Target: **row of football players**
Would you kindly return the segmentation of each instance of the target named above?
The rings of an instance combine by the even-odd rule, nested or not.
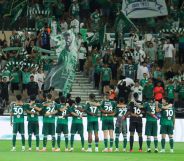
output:
[[[168,103],[163,98],[162,103],[152,100],[151,100],[142,104],[138,101],[138,94],[135,92],[133,99],[126,105],[123,98],[119,99],[118,103],[109,99],[108,93],[100,103],[95,100],[95,94],[89,94],[89,100],[85,104],[81,104],[81,100],[78,96],[75,101],[71,100],[66,103],[65,97],[60,97],[60,103],[58,104],[52,100],[52,95],[48,93],[46,101],[41,104],[35,102],[35,96],[30,96],[30,103],[23,103],[20,95],[16,95],[17,101],[11,104],[11,125],[13,125],[13,146],[12,151],[16,151],[16,136],[18,132],[21,134],[22,142],[22,151],[26,150],[25,149],[24,122],[24,113],[27,112],[28,130],[28,141],[29,151],[32,151],[32,134],[34,134],[36,138],[36,151],[46,151],[48,134],[52,136],[52,150],[57,152],[61,150],[60,148],[61,134],[64,133],[65,143],[65,151],[74,151],[74,137],[77,133],[80,135],[82,148],[81,151],[85,151],[84,146],[83,123],[83,118],[84,114],[87,114],[88,146],[87,152],[92,152],[92,137],[93,131],[95,138],[95,152],[99,151],[98,147],[99,141],[98,131],[99,131],[98,119],[100,116],[102,123],[102,127],[104,138],[104,148],[103,152],[113,152],[114,134],[114,130],[115,128],[115,151],[119,152],[119,137],[122,132],[123,139],[123,151],[126,152],[127,140],[127,117],[130,117],[130,121],[129,128],[130,136],[129,140],[130,146],[129,152],[133,152],[134,136],[135,130],[138,134],[139,138],[139,152],[142,152],[143,136],[142,138],[142,118],[144,113],[146,116],[146,121],[145,134],[147,137],[147,152],[151,152],[151,135],[154,139],[154,152],[158,152],[157,126],[157,122],[160,117],[160,134],[162,135],[161,144],[161,152],[165,152],[165,139],[167,134],[169,136],[170,152],[173,152],[173,134],[175,114],[173,105]],[[43,127],[42,131],[43,137],[43,149],[39,150],[39,121],[38,117],[39,115],[43,116]],[[68,125],[68,117],[72,117],[72,123],[70,133],[71,133],[70,142],[70,148],[69,150]],[[114,127],[114,117],[117,117],[116,122]],[[108,148],[108,138],[110,138],[109,142],[110,144]],[[55,133],[57,133],[57,140],[55,137]],[[54,147],[57,142],[57,148]],[[54,123],[57,117],[56,124]]]

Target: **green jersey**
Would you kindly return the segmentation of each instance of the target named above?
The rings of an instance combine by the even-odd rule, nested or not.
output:
[[[166,110],[162,110],[161,112],[161,116],[160,123],[161,125],[165,125],[174,126],[174,122],[175,112],[174,107],[171,107]]]
[[[58,116],[57,120],[57,124],[64,124],[68,125],[68,117],[67,116],[69,112],[68,113],[68,109],[65,109],[65,110],[61,112],[60,109],[64,108],[65,106],[65,104],[58,104],[57,108],[58,112],[57,114]]]
[[[175,88],[174,90],[174,85],[168,85],[166,89],[168,99],[169,98],[170,99],[174,99],[174,92]]]
[[[23,84],[28,84],[30,81],[30,75],[32,75],[28,72],[22,72],[22,80]]]
[[[112,72],[110,68],[103,68],[101,69],[102,81],[110,81],[111,79]]]
[[[13,123],[24,123],[24,112],[26,109],[25,105],[24,104],[22,105],[18,105],[15,103],[14,102],[11,106],[11,112],[13,115]]]
[[[20,79],[19,81],[19,73],[17,72],[13,72],[11,75],[13,78],[11,82],[14,83],[19,83]]]
[[[79,117],[73,116],[72,123],[72,124],[76,123],[79,124],[83,124],[83,121],[81,117],[83,114],[84,113],[80,111],[77,107],[83,108],[81,104],[77,105],[69,107],[69,112],[71,113],[72,112],[76,113]]]
[[[179,85],[177,88],[178,95],[179,99],[184,99],[184,85]]]
[[[100,108],[101,109],[106,111],[107,112],[111,112],[115,111],[116,105],[117,104],[113,101],[109,100],[106,100],[102,101]],[[113,120],[114,117],[112,116],[102,116],[102,120]]]
[[[149,83],[148,82],[148,79],[145,78],[140,80],[140,84],[144,89],[145,84]]]
[[[98,123],[98,116],[97,115],[99,111],[99,108],[95,106],[91,105],[89,104],[91,103],[87,103],[85,107],[87,112],[89,112],[95,115],[93,116],[87,113],[87,118],[88,122],[92,122],[97,121]]]
[[[153,98],[153,91],[154,85],[152,84],[148,84],[146,85],[145,85],[143,90],[143,94],[145,97],[145,98],[149,99]]]
[[[27,121],[34,122],[38,122],[38,116],[37,111],[33,108],[34,106],[37,107],[41,107],[41,105],[37,103],[33,103],[32,105],[28,104],[24,105],[26,106],[26,110],[34,113],[35,114],[31,114],[27,113]]]
[[[55,116],[53,115],[45,116],[46,113],[55,112],[57,109],[57,104],[53,101],[49,102],[44,102],[42,105],[42,112],[44,116],[43,117],[43,122],[46,123],[55,123]]]
[[[144,104],[144,108],[146,109],[146,120],[149,121],[155,121],[156,123],[157,119],[151,116],[150,114],[155,115],[156,113],[156,103],[154,102],[147,102]]]

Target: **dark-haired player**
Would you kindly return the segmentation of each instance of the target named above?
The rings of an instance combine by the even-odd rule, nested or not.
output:
[[[14,102],[10,105],[11,107],[10,119],[11,123],[10,121],[11,127],[13,124],[13,137],[12,142],[13,146],[11,151],[16,151],[15,145],[16,147],[16,136],[18,132],[21,134],[22,142],[22,151],[25,151],[25,137],[24,132],[25,134],[24,127],[24,112],[26,109],[26,108],[23,102],[22,103],[22,99],[21,95],[17,95],[16,98],[16,102]]]
[[[127,138],[127,122],[125,116],[127,112],[128,109],[126,103],[125,105],[125,100],[122,96],[120,99],[119,97],[119,102],[116,109],[116,113],[115,115],[117,118],[115,128],[115,145],[116,147],[115,152],[118,152],[119,150],[119,137],[121,133],[122,133],[124,141],[123,139],[123,152],[126,152]]]
[[[35,107],[39,107],[40,109],[41,105],[35,102],[36,98],[36,97],[37,96],[33,95],[31,96],[30,97],[30,103],[26,104],[27,119],[28,123],[28,139],[29,151],[33,150],[32,149],[32,134],[34,134],[36,138],[36,151],[39,151],[39,124],[38,117],[39,113],[33,108]]]
[[[126,114],[129,114],[130,112],[130,124],[129,128],[130,134],[130,152],[133,152],[134,134],[136,130],[137,134],[138,132],[139,140],[139,152],[142,152],[143,137],[142,136],[142,124],[143,110],[141,104],[140,100],[139,102],[138,99],[138,93],[134,93],[133,96],[133,97],[130,103],[129,104],[129,113]]]
[[[98,132],[99,128],[98,123],[98,118],[99,108],[100,104],[96,102],[95,98],[95,94],[90,94],[89,96],[89,100],[90,101],[86,102],[85,111],[87,114],[87,123],[88,139],[88,147],[87,152],[92,152],[92,134],[94,130],[95,140],[95,152],[98,152],[98,147],[99,139]]]
[[[69,106],[69,112],[72,116],[73,117],[72,121],[71,130],[71,141],[70,139],[71,149],[68,151],[73,151],[74,149],[73,144],[74,146],[74,137],[77,132],[80,136],[81,140],[81,144],[82,148],[81,151],[85,151],[84,146],[84,141],[83,126],[83,122],[82,118],[84,110],[82,104],[79,102],[81,102],[81,98],[80,97],[76,97],[75,102],[71,100],[70,99]]]
[[[58,104],[57,109],[58,112],[57,115],[58,116],[57,121],[56,134],[57,132],[57,144],[58,148],[54,151],[60,151],[60,145],[61,137],[61,133],[63,133],[65,138],[65,150],[67,153],[68,149],[68,109],[67,109],[69,105],[68,103],[65,104],[66,99],[64,98],[66,97],[62,96],[60,98],[60,104]]]

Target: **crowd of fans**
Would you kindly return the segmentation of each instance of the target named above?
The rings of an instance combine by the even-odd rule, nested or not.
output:
[[[84,28],[90,31],[97,32],[102,24],[108,24],[111,31],[113,28],[112,18],[115,19],[117,13],[120,11],[121,1],[115,1],[110,0],[105,4],[98,4],[97,1],[83,0],[79,1],[73,0],[71,4],[67,1],[61,1],[57,0],[57,4],[50,4],[50,14],[54,16],[59,26],[60,32],[64,32],[71,28],[76,34],[77,38],[81,44],[78,51],[78,56],[79,68],[76,70],[89,77],[89,81],[93,83],[95,88],[100,90],[102,95],[110,90],[110,95],[111,99],[117,99],[123,96],[127,102],[134,93],[138,93],[140,101],[152,98],[159,100],[165,97],[170,101],[175,101],[179,107],[184,107],[184,57],[183,53],[184,45],[184,35],[171,35],[158,38],[152,37],[151,39],[147,39],[143,31],[137,32],[130,31],[130,37],[126,43],[121,39],[116,39],[113,43],[115,48],[111,48],[108,44],[100,46],[99,42],[90,45],[80,32]],[[48,22],[44,22],[43,28],[35,33],[24,32],[20,34],[15,29],[10,37],[10,43],[9,45],[4,31],[4,40],[0,40],[1,49],[8,47],[21,47],[21,51],[3,51],[0,58],[1,70],[0,85],[1,99],[5,101],[7,106],[10,100],[9,97],[14,95],[15,92],[22,92],[26,99],[31,95],[35,95],[42,99],[44,80],[52,67],[57,62],[48,54],[34,50],[34,46],[49,50],[54,50],[50,41],[51,27]],[[163,21],[167,20],[171,25],[174,21],[173,11],[177,10],[177,13],[183,14],[183,9],[177,4],[169,8],[170,15],[160,18],[156,18],[152,21]],[[44,8],[41,2],[35,1],[30,1],[31,8]],[[155,27],[151,28],[148,23],[148,27],[152,33]],[[36,20],[44,18],[37,14]],[[83,27],[79,28],[81,21]],[[181,20],[180,25],[183,25]]]

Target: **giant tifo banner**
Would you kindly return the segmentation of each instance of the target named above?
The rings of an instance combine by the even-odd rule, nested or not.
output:
[[[13,128],[10,124],[10,117],[6,116],[1,116],[0,119],[1,128],[0,133],[0,140],[11,140],[12,138],[12,132]],[[176,119],[175,122],[174,139],[177,142],[184,142],[184,128],[183,130],[184,124],[184,119]],[[85,117],[83,117],[84,135],[85,140],[87,140],[88,136],[87,129],[87,118]],[[101,129],[102,129],[102,123],[99,117],[99,137],[102,142],[103,138],[103,133]],[[42,128],[43,124],[42,121],[42,117],[39,117],[39,124],[40,136],[41,140],[43,138],[42,133]],[[146,136],[144,135],[145,131],[145,127],[146,119],[143,118],[143,137],[144,141],[146,140]],[[26,120],[25,123],[25,135],[26,139],[28,138],[27,127],[28,124]],[[72,119],[73,118],[69,117],[68,125],[69,131],[70,131]],[[161,139],[160,131],[160,127],[159,125],[158,127],[158,136],[159,142]],[[75,136],[75,140],[80,140],[80,136],[78,134]],[[135,141],[138,141],[138,137],[136,133],[135,136]],[[128,128],[129,130],[129,119],[127,120]],[[19,134],[17,137],[17,139],[19,139],[21,138]],[[122,134],[120,137],[120,141],[122,141]],[[64,137],[63,134],[61,139],[64,140]],[[128,133],[128,141],[129,139],[129,131]],[[114,119],[114,123],[116,120],[117,119]],[[25,120],[27,119],[25,115]],[[168,142],[168,138],[167,136],[167,140]],[[159,122],[158,121],[158,126],[159,124]],[[51,139],[50,137],[49,139]]]
[[[167,7],[165,1],[166,0],[123,0],[122,3],[122,10],[127,17],[130,18],[141,18],[154,17],[168,15]]]

